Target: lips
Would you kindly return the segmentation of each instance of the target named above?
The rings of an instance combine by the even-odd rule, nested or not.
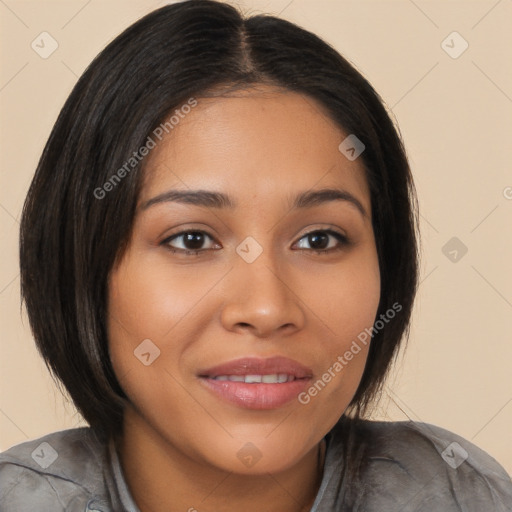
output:
[[[202,384],[219,398],[239,407],[251,409],[275,409],[283,406],[293,400],[307,386],[313,375],[312,370],[291,359],[283,357],[274,357],[269,359],[251,358],[243,358],[235,360],[210,368],[198,371],[198,376]]]

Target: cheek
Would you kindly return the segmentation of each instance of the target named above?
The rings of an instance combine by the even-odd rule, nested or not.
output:
[[[147,338],[156,340],[173,339],[173,330],[182,331],[184,326],[193,325],[192,318],[197,321],[196,313],[202,308],[198,304],[205,295],[206,291],[214,285],[217,278],[212,272],[194,273],[171,268],[167,261],[157,258],[132,258],[125,261],[124,265],[112,274],[109,285],[109,323],[111,327],[109,337],[112,345],[139,342]]]
[[[171,376],[180,373],[189,352],[189,347],[193,348],[205,324],[210,321],[213,305],[205,312],[205,304],[212,303],[205,299],[208,290],[212,289],[220,277],[213,271],[193,272],[169,265],[165,258],[141,256],[134,249],[112,274],[109,283],[109,304],[108,335],[110,356],[114,370],[123,389],[131,398],[144,397],[144,403],[152,396],[165,393],[172,388],[180,388]],[[173,390],[173,402],[179,401],[180,394]]]
[[[374,323],[380,299],[380,274],[376,250],[373,246],[366,251],[359,253],[357,258],[350,258],[346,265],[311,276],[311,282],[317,282],[316,286],[309,286],[307,297],[308,304],[314,305],[314,312],[332,336],[326,348],[330,352],[335,349],[336,353],[343,352],[349,348],[353,340],[357,339],[358,335],[371,327]]]
[[[337,421],[356,392],[366,363],[371,337],[380,298],[380,274],[376,252],[370,251],[345,267],[337,270],[335,279],[332,275],[316,276],[316,282],[323,286],[314,288],[307,295],[306,303],[317,304],[314,311],[326,336],[320,338],[319,352],[322,352],[322,371],[308,389],[298,399],[315,415],[323,415],[332,425]]]

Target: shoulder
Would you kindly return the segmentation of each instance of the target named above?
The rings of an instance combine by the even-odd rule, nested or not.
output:
[[[90,428],[86,427],[55,432],[14,446],[0,454],[0,509],[8,511],[15,510],[19,512],[38,510],[59,511],[69,510],[86,511],[95,502],[101,502],[104,498],[103,474],[105,462],[105,448]]]
[[[409,421],[390,422],[364,421],[357,427],[357,439],[364,447],[364,468],[361,478],[366,488],[367,510],[374,510],[370,504],[375,503],[375,510],[383,511],[400,509],[404,512],[435,510],[474,512],[484,510],[503,512],[512,511],[512,481],[502,466],[487,453],[469,441],[454,433],[434,425]]]

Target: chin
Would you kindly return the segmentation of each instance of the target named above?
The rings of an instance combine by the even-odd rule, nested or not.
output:
[[[272,439],[259,436],[247,436],[243,439],[231,439],[226,442],[215,443],[214,451],[207,449],[208,453],[203,452],[203,456],[210,464],[228,472],[249,475],[262,475],[270,473],[277,473],[285,471],[299,462],[310,450],[315,448],[295,443],[291,444],[285,441],[282,436],[276,436]]]

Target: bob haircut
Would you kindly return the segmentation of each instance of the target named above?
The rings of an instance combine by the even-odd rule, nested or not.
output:
[[[129,401],[115,375],[110,361],[107,326],[109,274],[125,252],[130,236],[143,179],[144,159],[137,163],[107,194],[98,192],[118,171],[144,145],[150,135],[174,110],[191,98],[264,84],[303,94],[317,101],[346,134],[354,134],[366,145],[361,157],[371,195],[372,217],[381,276],[381,292],[377,318],[397,303],[402,306],[400,313],[373,336],[363,376],[351,404],[339,420],[359,420],[378,394],[402,339],[409,335],[410,319],[418,279],[417,202],[408,162],[400,137],[381,100],[367,80],[333,48],[317,36],[285,20],[264,14],[245,18],[232,6],[211,0],[192,0],[164,6],[146,15],[121,33],[94,59],[77,82],[60,113],[41,156],[23,208],[20,236],[21,291],[37,347],[54,379],[67,390],[79,412],[100,437],[120,434],[123,423],[123,409]]]

